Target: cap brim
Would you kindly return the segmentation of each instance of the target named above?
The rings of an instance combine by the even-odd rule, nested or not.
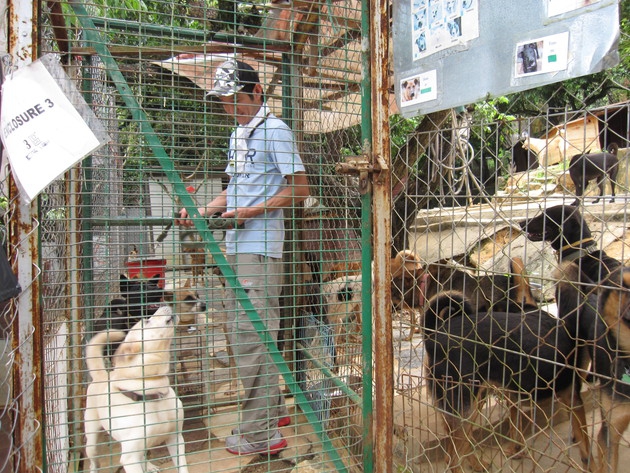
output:
[[[239,85],[235,87],[226,86],[222,87],[215,87],[208,92],[207,95],[210,96],[226,97],[231,96],[243,89],[245,85]]]
[[[222,97],[226,97],[234,95],[237,92],[230,88],[225,89],[221,88],[216,88],[218,89],[213,89],[209,91],[206,95],[209,96]]]

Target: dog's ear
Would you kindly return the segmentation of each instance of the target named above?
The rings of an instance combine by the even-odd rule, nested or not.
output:
[[[164,291],[162,298],[165,302],[174,302],[175,300],[175,295],[174,291]]]
[[[192,286],[192,279],[190,278],[188,278],[185,283],[182,287],[185,288],[191,288]]]

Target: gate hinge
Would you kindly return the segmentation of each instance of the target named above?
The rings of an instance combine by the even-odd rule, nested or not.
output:
[[[370,188],[370,174],[378,174],[388,169],[387,165],[381,156],[375,156],[374,161],[367,154],[366,155],[346,157],[345,162],[336,164],[336,173],[343,174],[359,175],[359,193],[364,194],[368,192]]]

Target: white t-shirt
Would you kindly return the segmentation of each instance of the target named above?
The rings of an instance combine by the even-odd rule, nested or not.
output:
[[[297,149],[292,131],[283,121],[270,114],[261,124],[252,131],[248,139],[248,151],[242,160],[237,160],[237,154],[233,149],[229,149],[226,173],[231,177],[227,189],[227,210],[233,210],[239,207],[248,207],[257,205],[282,190],[287,183],[285,176],[292,175],[305,170]],[[284,244],[284,210],[277,209],[248,220],[240,228],[226,231],[226,254],[248,253],[264,255],[268,257],[281,258]],[[234,143],[234,132],[229,143]]]

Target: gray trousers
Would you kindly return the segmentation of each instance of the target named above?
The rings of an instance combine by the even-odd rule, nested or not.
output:
[[[277,429],[278,419],[287,415],[287,411],[279,385],[279,372],[269,355],[267,347],[262,341],[249,318],[235,299],[235,295],[227,283],[225,307],[227,318],[227,336],[237,368],[238,375],[244,389],[244,397],[241,401],[240,432],[250,443],[268,441]],[[227,255],[227,260],[236,274],[240,283],[265,326],[269,335],[277,341],[280,324],[280,315],[279,302],[283,279],[283,263],[281,259],[271,258],[253,254]]]

